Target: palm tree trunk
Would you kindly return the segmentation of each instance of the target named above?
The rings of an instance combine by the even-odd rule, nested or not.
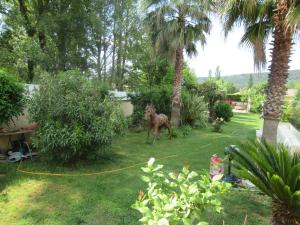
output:
[[[281,203],[273,202],[272,205],[272,212],[271,225],[299,225],[300,223],[300,217],[295,210],[290,209],[287,205]]]
[[[263,133],[262,137],[266,140],[272,143],[277,143],[277,129],[282,111],[282,107],[286,90],[285,85],[288,77],[289,61],[291,53],[292,41],[292,32],[290,28],[287,28],[284,22],[290,6],[289,1],[281,0],[276,0],[277,10],[275,16],[274,14],[273,20],[275,25],[275,29],[273,35],[274,40],[272,44],[273,44],[272,56],[272,62],[270,68],[270,72],[268,80],[267,94],[267,98],[263,108],[263,119],[264,117]]]
[[[175,75],[173,85],[173,94],[172,101],[171,120],[171,125],[175,127],[179,127],[180,125],[180,121],[181,97],[181,88],[182,78],[183,58],[183,49],[184,48],[180,47],[176,50],[175,67]]]

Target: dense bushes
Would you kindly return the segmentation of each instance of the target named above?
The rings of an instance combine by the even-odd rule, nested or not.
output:
[[[197,91],[199,95],[204,96],[204,100],[207,102],[208,106],[209,115],[208,115],[210,123],[211,122],[212,122],[215,117],[215,105],[218,101],[223,100],[224,100],[225,96],[225,94],[220,88],[214,79],[210,79],[204,82],[205,83],[200,84]]]
[[[222,102],[221,102],[217,104],[215,108],[216,117],[219,118],[223,118],[226,122],[230,121],[231,117],[233,117],[233,113],[232,108],[229,104]]]
[[[7,123],[11,121],[15,116],[19,116],[23,111],[25,103],[24,92],[24,86],[15,79],[15,78],[0,70],[0,125],[4,123]]]
[[[202,127],[204,127],[207,123],[208,114],[207,111],[207,105],[204,101],[204,97],[194,94],[185,94],[183,98],[183,109],[182,113],[183,115],[183,122],[192,126],[193,127],[197,126]]]
[[[150,89],[145,89],[135,94],[130,95],[132,104],[134,105],[134,111],[132,119],[133,124],[137,125],[142,123],[144,119],[144,111],[147,104],[153,104],[156,108],[157,113],[165,113],[170,119],[171,109],[170,107],[171,105],[172,87],[168,86],[155,86]],[[188,124],[192,126],[205,126],[207,119],[207,105],[204,101],[202,97],[195,94],[191,94],[187,91],[183,89],[182,94],[183,107],[182,110],[182,124]]]
[[[155,107],[157,112],[167,114],[165,115],[170,116],[171,110],[170,105],[170,101],[172,93],[172,88],[167,86],[155,86],[150,89],[144,89],[137,93],[129,95],[131,99],[131,101],[134,106],[134,112],[132,118],[132,122],[136,125],[142,123],[142,122],[144,118],[144,111],[147,104],[153,104]]]
[[[232,101],[239,102],[243,102],[248,100],[244,98],[242,94],[238,93],[234,93],[236,94],[227,94],[226,97],[227,99]]]
[[[261,113],[262,111],[263,102],[265,101],[266,97],[265,91],[267,84],[264,82],[263,82],[255,85],[245,92],[242,100],[246,101],[250,100],[250,111],[254,113]]]
[[[93,82],[87,80],[76,72],[70,71],[59,75],[55,78],[47,76],[42,78],[39,92],[35,93],[30,103],[29,111],[31,119],[38,123],[39,128],[34,139],[34,144],[41,152],[46,159],[64,163],[75,162],[82,159],[94,159],[100,157],[105,150],[109,148],[114,137],[123,132],[126,124],[125,119],[121,112],[114,102],[104,96],[101,88]]]

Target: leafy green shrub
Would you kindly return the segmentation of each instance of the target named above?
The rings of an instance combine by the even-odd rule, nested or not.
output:
[[[284,105],[282,106],[282,110],[281,121],[286,122],[288,122],[291,117],[292,111],[292,106],[290,102],[289,101],[285,101]]]
[[[24,86],[15,79],[15,78],[0,70],[0,126],[4,123],[8,124],[13,118],[22,114],[25,105]]]
[[[172,127],[171,130],[171,136],[172,138],[176,138],[180,137],[180,133],[181,133],[179,128]]]
[[[204,127],[207,125],[208,118],[207,107],[207,103],[204,102],[204,98],[205,97],[194,94],[188,94],[190,93],[183,95],[183,112],[182,110],[183,118],[183,122],[184,124],[188,124],[193,127],[197,126]]]
[[[116,103],[101,94],[98,86],[93,82],[88,81],[74,70],[60,74],[55,78],[48,76],[44,77],[41,81],[40,90],[34,94],[30,102],[29,113],[32,120],[38,123],[39,128],[33,140],[36,148],[40,150],[45,159],[63,163],[73,163],[80,160],[99,158],[107,148],[108,150],[115,136],[124,132],[126,124],[125,118]]]
[[[228,81],[222,80],[224,79],[220,79],[215,81],[218,86],[220,90],[226,94],[230,94],[235,93],[239,90],[234,86],[234,83]]]
[[[251,100],[250,101],[250,111],[254,113],[260,113],[262,112],[263,104],[266,98],[265,89],[266,91],[267,83],[265,82],[260,83],[256,84],[249,89],[244,93],[243,94],[242,100],[245,101]]]
[[[150,89],[145,89],[136,94],[129,95],[134,106],[134,112],[132,116],[132,123],[135,125],[144,124],[144,115],[145,107],[149,104],[154,104],[157,113],[165,113],[170,119],[171,111],[170,105],[171,106],[172,86],[155,86]],[[188,124],[192,126],[205,126],[207,122],[207,105],[204,101],[204,98],[195,94],[191,94],[187,91],[183,89],[182,94],[183,107],[182,114],[182,118],[183,124]]]
[[[170,116],[171,112],[170,104],[171,104],[172,87],[166,86],[155,86],[150,89],[145,89],[135,94],[130,94],[131,101],[134,106],[134,111],[132,117],[132,121],[134,125],[137,125],[143,123],[144,119],[144,114],[145,108],[147,104],[153,104],[155,107],[157,112],[167,114],[165,115]]]
[[[207,175],[200,175],[194,171],[190,172],[188,168],[184,167],[180,173],[171,173],[167,174],[162,171],[163,166],[154,164],[154,158],[151,158],[148,163],[147,167],[141,169],[146,173],[142,178],[148,185],[146,193],[140,191],[138,199],[132,207],[137,210],[143,215],[140,221],[144,224],[190,224],[207,225],[208,223],[203,221],[202,214],[205,210],[211,209],[219,213],[222,211],[222,204],[219,197],[230,189],[230,184],[223,182],[215,181],[211,181]]]
[[[231,100],[234,101],[238,102],[242,102],[246,100],[246,101],[248,100],[244,98],[243,94],[239,93],[234,93],[236,94],[228,94],[227,93],[226,98]]]
[[[185,137],[189,135],[192,130],[192,127],[190,125],[186,125],[186,126],[181,127],[182,135]]]
[[[232,108],[228,103],[220,102],[215,106],[215,109],[216,117],[223,118],[226,122],[230,121],[231,117],[233,117],[233,113]]]
[[[215,105],[218,101],[226,99],[225,98],[225,94],[220,88],[216,82],[216,80],[214,79],[210,79],[199,85],[198,89],[198,93],[200,96],[204,96],[205,103],[206,101],[208,105],[209,116],[208,114],[209,120],[209,122],[212,122],[215,117]]]

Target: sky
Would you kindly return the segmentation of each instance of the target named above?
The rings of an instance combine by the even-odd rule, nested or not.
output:
[[[187,61],[189,65],[195,72],[198,77],[203,77],[208,76],[208,72],[210,69],[214,72],[217,66],[219,65],[221,70],[221,76],[248,73],[254,73],[253,58],[253,54],[251,50],[244,47],[240,47],[239,43],[243,34],[244,29],[239,27],[235,28],[228,36],[225,40],[223,29],[220,22],[218,19],[213,19],[212,23],[213,25],[211,32],[207,39],[207,43],[203,50],[201,45],[197,44],[198,55],[192,58],[185,56]],[[300,69],[300,44],[298,39],[297,41],[298,43],[293,46],[294,52],[291,58],[290,69]],[[269,57],[270,53],[268,51],[267,56]],[[269,49],[270,45],[266,48]],[[295,51],[296,48],[299,51]],[[270,61],[270,58],[267,60]]]

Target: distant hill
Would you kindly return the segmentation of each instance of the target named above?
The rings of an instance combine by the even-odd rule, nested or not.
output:
[[[237,88],[240,88],[247,87],[249,79],[249,78],[251,74],[238,74],[240,75],[235,75],[223,76],[222,79],[234,83]],[[300,82],[300,70],[290,70],[289,73],[289,77],[288,82]],[[268,75],[267,71],[266,73],[252,74],[254,84],[257,83],[264,81],[267,81]],[[208,79],[207,77],[199,77],[198,80],[201,83]]]

